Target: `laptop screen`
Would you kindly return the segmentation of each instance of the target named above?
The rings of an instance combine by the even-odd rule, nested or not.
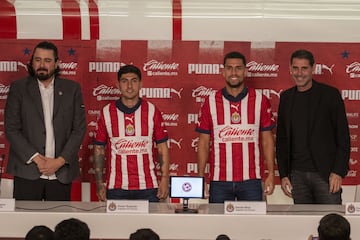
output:
[[[193,176],[170,176],[170,197],[177,198],[203,198],[204,196],[204,179],[203,177]]]

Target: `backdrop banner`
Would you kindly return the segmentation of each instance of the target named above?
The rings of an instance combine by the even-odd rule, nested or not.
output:
[[[87,131],[79,155],[81,166],[81,176],[74,183],[73,200],[81,200],[81,182],[91,182],[91,200],[96,201],[92,163],[93,136],[100,111],[106,104],[119,98],[120,93],[117,87],[117,70],[125,64],[133,64],[139,67],[143,73],[141,96],[154,103],[161,110],[169,135],[168,143],[171,158],[170,175],[196,175],[197,170],[196,158],[198,135],[195,130],[199,109],[205,97],[224,86],[225,82],[222,75],[224,55],[230,51],[240,51],[247,57],[247,74],[246,85],[259,89],[269,98],[276,119],[280,92],[294,85],[289,73],[290,54],[297,49],[307,49],[313,52],[316,62],[314,79],[338,88],[345,102],[351,137],[350,171],[344,181],[346,185],[360,185],[360,179],[357,173],[360,167],[358,145],[359,124],[360,78],[360,43],[345,43],[263,42],[198,41],[144,40],[53,40],[59,50],[61,73],[62,77],[74,80],[81,84],[87,113]],[[27,75],[27,66],[34,47],[41,40],[15,40],[0,40],[0,165],[3,178],[13,178],[5,172],[9,145],[6,140],[4,130],[4,109],[11,82]]]

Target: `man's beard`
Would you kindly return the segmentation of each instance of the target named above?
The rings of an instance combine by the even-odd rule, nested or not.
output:
[[[39,69],[35,72],[35,76],[36,76],[38,80],[43,81],[44,81],[53,77],[55,70],[54,70],[50,72],[47,71],[49,70],[42,68],[40,69]],[[39,74],[39,70],[43,70],[40,72]]]
[[[231,88],[239,88],[242,84],[244,82],[239,82],[235,84],[231,84],[230,82],[226,82],[227,85]]]

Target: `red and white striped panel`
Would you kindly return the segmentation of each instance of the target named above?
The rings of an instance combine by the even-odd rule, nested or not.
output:
[[[0,0],[0,39],[96,39],[109,40],[113,39],[122,40],[191,40],[266,41],[350,42],[360,42],[360,36],[356,30],[360,22],[358,15],[359,4],[349,4],[343,1],[328,1],[314,0],[305,4],[290,0],[280,3],[275,0],[247,1],[245,5],[243,1],[187,0],[124,0],[120,1],[106,0],[43,0],[39,1],[17,0]]]
[[[20,0],[12,1],[0,0],[0,39],[81,39],[85,40],[94,39],[117,39],[126,40],[141,39],[145,40],[160,39],[164,40],[181,39],[181,0],[154,1],[150,2],[145,0],[135,1],[73,0],[51,1],[32,1]]]

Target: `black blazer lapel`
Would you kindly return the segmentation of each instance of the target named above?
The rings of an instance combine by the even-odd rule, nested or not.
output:
[[[54,80],[54,103],[53,116],[57,116],[56,115],[59,110],[62,103],[64,90],[63,89],[62,83],[60,79],[56,78]]]
[[[291,137],[291,125],[293,114],[292,112],[293,106],[294,95],[296,90],[296,87],[292,87],[294,88],[290,90],[292,91],[289,93],[287,101],[288,101],[286,111],[284,115],[289,120],[287,121],[286,122],[286,129],[287,137],[290,141]]]
[[[42,104],[41,95],[39,87],[38,82],[37,80],[33,78],[29,78],[28,81],[29,81],[28,88],[29,94],[33,101],[42,119],[44,119],[43,108]]]
[[[320,103],[321,99],[321,95],[319,92],[320,90],[318,85],[313,79],[312,91],[310,96],[309,113],[309,133],[311,133],[313,128],[316,117],[316,115],[319,110]]]

